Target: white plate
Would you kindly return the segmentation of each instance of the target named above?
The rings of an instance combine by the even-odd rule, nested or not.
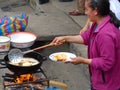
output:
[[[66,54],[67,58],[68,59],[64,61],[71,61],[71,58],[75,58],[77,56],[75,54],[68,52],[59,52],[55,53],[54,53],[50,55],[49,56],[50,60],[57,62],[63,62],[61,61],[54,60],[54,56],[56,56],[58,54]]]

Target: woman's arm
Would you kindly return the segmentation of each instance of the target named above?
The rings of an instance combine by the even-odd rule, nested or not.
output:
[[[87,30],[90,24],[90,20],[88,19],[86,23],[82,29],[80,30],[80,34],[81,34]]]
[[[63,36],[57,37],[51,42],[54,43],[57,45],[61,45],[63,42],[62,41],[68,42],[72,43],[70,42],[75,43],[83,44],[84,42],[83,43],[83,38],[79,35],[76,35],[72,36]]]
[[[67,61],[64,63],[71,63],[77,65],[78,64],[82,64],[80,63],[85,64],[86,64],[90,65],[92,61],[92,59],[90,59],[78,56],[79,57],[73,58],[71,58],[71,61]]]

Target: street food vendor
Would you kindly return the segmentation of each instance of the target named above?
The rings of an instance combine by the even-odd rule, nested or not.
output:
[[[61,45],[62,43],[61,41],[65,40],[66,42],[82,44],[88,45],[88,58],[86,58],[79,56],[75,58],[70,58],[73,60],[66,62],[68,63],[77,64],[81,64],[81,63],[90,65],[89,66],[90,75],[91,85],[91,90],[120,90],[120,68],[119,70],[120,62],[120,31],[119,29],[120,25],[120,21],[116,18],[115,14],[110,11],[110,5],[108,0],[85,0],[85,14],[88,16],[89,20],[93,22],[93,23],[90,28],[86,32],[81,34],[81,35],[68,36],[64,36],[56,37],[52,42],[56,44],[57,45]]]

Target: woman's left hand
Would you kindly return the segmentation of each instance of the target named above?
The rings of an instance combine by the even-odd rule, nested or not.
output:
[[[77,57],[75,58],[71,58],[71,61],[67,61],[64,63],[71,63],[77,65],[75,64],[79,64],[82,63],[83,59],[82,61],[82,57]]]
[[[82,57],[77,57],[75,58],[71,58],[71,61],[67,61],[64,63],[71,63],[75,65],[83,63],[84,64],[90,64],[91,63],[91,59],[87,59]]]

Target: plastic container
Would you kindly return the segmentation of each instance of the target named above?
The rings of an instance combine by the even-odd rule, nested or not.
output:
[[[0,36],[0,52],[4,52],[9,51],[10,47],[10,38],[6,36]]]

